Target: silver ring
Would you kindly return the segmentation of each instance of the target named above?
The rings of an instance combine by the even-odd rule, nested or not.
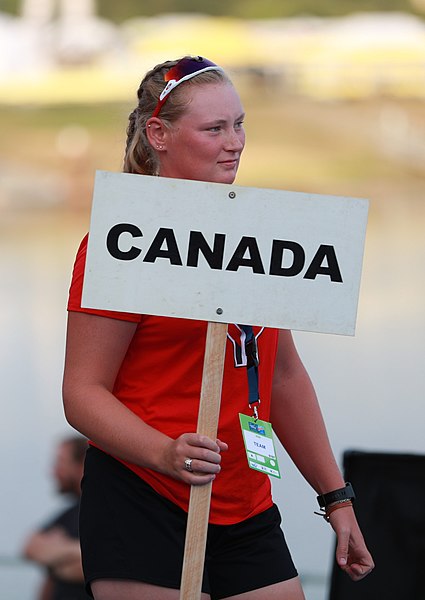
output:
[[[185,459],[184,464],[187,471],[192,472],[193,472],[192,465],[191,467],[193,459],[187,458],[189,459]]]

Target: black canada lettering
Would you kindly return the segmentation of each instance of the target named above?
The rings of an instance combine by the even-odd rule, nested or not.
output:
[[[115,258],[119,260],[132,260],[138,257],[141,253],[141,249],[131,245],[130,250],[124,251],[119,248],[119,238],[124,233],[129,233],[134,238],[143,236],[142,232],[136,225],[127,223],[121,223],[112,227],[107,236],[106,243],[108,252]]]
[[[315,279],[319,275],[326,275],[330,277],[331,281],[338,282],[343,282],[334,247],[330,245],[320,245],[304,276],[305,279]],[[327,266],[322,264],[326,258]]]
[[[198,266],[199,253],[201,252],[211,269],[222,269],[225,243],[225,234],[215,234],[214,239],[213,248],[211,248],[202,233],[198,231],[190,231],[187,260],[187,266],[194,267]]]
[[[305,266],[306,256],[303,247],[295,241],[273,239],[272,244],[269,269],[269,275],[292,277],[299,275]],[[187,262],[187,267],[197,267],[199,262],[199,255],[202,255],[211,269],[219,270],[223,269],[223,265],[226,235],[222,233],[215,233],[212,247],[208,242],[201,231],[189,231]],[[143,237],[143,233],[139,227],[130,223],[120,223],[113,226],[107,234],[106,242],[107,250],[112,257],[119,260],[127,261],[136,259],[142,252],[141,248],[131,244],[128,250],[122,250],[123,243],[121,236],[126,235],[133,239]],[[173,265],[181,266],[183,265],[173,228],[159,228],[142,262],[153,263],[159,258],[165,258]],[[242,236],[225,270],[236,272],[241,267],[250,267],[255,274],[265,274],[263,263],[256,238],[249,236]],[[333,282],[343,283],[343,281],[334,246],[321,244],[302,278],[313,280],[319,275],[325,275]],[[288,265],[284,266],[285,258]]]
[[[243,236],[238,245],[226,268],[227,271],[237,271],[241,265],[242,266],[251,267],[254,273],[265,274],[263,265],[256,239],[253,237]],[[249,255],[247,258],[243,258],[247,250]]]
[[[152,242],[142,262],[154,263],[157,258],[165,258],[169,260],[172,265],[182,265],[182,261],[180,255],[175,236],[173,230],[169,228],[160,228]],[[165,248],[162,247],[165,242]]]
[[[269,274],[272,275],[285,276],[290,277],[298,275],[302,270],[305,263],[305,252],[301,245],[294,241],[280,240],[273,240]],[[284,254],[288,254],[284,251],[290,251],[292,254],[292,264],[286,267],[282,266]]]

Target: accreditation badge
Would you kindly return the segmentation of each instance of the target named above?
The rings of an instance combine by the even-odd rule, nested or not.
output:
[[[277,478],[281,478],[280,472],[275,449],[271,423],[239,413],[240,421],[247,457],[249,467]]]

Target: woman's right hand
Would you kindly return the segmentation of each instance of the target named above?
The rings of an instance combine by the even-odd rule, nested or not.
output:
[[[227,451],[228,445],[220,440],[214,441],[207,436],[196,433],[184,433],[175,440],[171,440],[164,450],[163,458],[164,472],[175,479],[181,480],[190,485],[204,485],[212,481],[221,470],[221,452]],[[185,461],[189,461],[191,472],[187,467]]]
[[[125,461],[158,471],[191,485],[201,485],[211,482],[220,471],[221,452],[227,450],[227,444],[196,433],[185,433],[175,440],[148,425],[112,394],[115,380],[136,328],[135,323],[83,313],[70,311],[68,319],[67,348],[64,378],[64,403],[66,416],[70,424],[106,452]],[[193,471],[188,471],[184,461],[188,459],[192,459],[191,467]]]

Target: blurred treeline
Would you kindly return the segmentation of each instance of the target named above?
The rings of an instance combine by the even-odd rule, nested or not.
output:
[[[96,0],[98,15],[119,23],[129,18],[139,16],[150,16],[165,13],[193,12],[219,16],[229,16],[245,18],[279,18],[305,14],[316,16],[338,16],[356,12],[384,12],[393,11],[408,12],[419,15],[424,13],[425,5],[424,0],[260,0],[195,0],[118,0]],[[0,10],[14,14],[18,14],[23,0],[0,0]]]

